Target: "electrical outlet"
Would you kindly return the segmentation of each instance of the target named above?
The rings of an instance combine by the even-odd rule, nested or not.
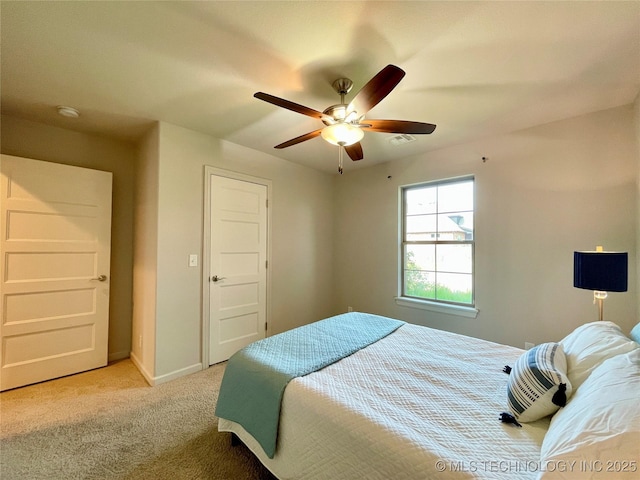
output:
[[[353,312],[353,308],[350,306],[348,306],[348,312]]]
[[[197,267],[198,265],[198,255],[196,254],[190,254],[189,257],[189,267]]]
[[[528,350],[529,350],[535,346],[535,344],[530,342],[525,342],[525,349]]]

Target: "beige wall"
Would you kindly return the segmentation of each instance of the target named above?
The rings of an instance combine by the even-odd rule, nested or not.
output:
[[[639,93],[633,106],[634,116],[634,120],[633,127],[635,132],[636,144],[636,163],[637,167],[636,176],[636,289],[640,291],[640,93]],[[640,317],[640,292],[636,292],[638,305],[637,306],[637,314]],[[640,322],[640,318],[636,317],[636,322]]]
[[[200,366],[201,289],[202,264],[196,269],[187,267],[188,254],[202,255],[203,176],[205,164],[263,178],[272,181],[271,333],[277,333],[352,308],[368,311],[522,347],[525,340],[537,343],[558,338],[580,324],[597,318],[589,293],[572,287],[572,251],[590,248],[598,244],[630,253],[629,292],[610,295],[605,305],[605,316],[629,330],[640,312],[638,252],[640,245],[640,105],[634,104],[479,141],[336,176],[332,176],[170,124],[160,123],[136,145],[2,116],[2,153],[111,171],[114,175],[114,200],[110,358],[122,358],[130,351],[150,382],[163,381]],[[478,318],[468,319],[397,306],[398,189],[401,185],[474,173],[477,182],[476,283]]]
[[[634,127],[636,143],[636,158],[637,170],[636,183],[637,187],[636,192],[636,223],[636,253],[636,265],[637,273],[636,277],[637,281],[637,288],[640,289],[640,94],[639,92],[634,104]],[[640,322],[640,293],[637,293],[637,315],[636,322]]]
[[[135,145],[99,136],[75,132],[13,117],[2,116],[0,127],[1,134],[0,141],[1,153],[5,154],[113,172],[113,185],[110,304],[109,344],[108,349],[110,360],[128,357],[131,343],[132,306],[133,212],[134,165],[136,156]]]
[[[332,184],[330,176],[286,161],[177,126],[162,123],[150,135],[157,135],[157,172],[152,168],[139,169],[138,184],[158,182],[157,225],[136,217],[136,252],[156,248],[156,273],[148,265],[144,272],[155,276],[155,322],[152,318],[154,308],[147,308],[146,318],[134,318],[134,325],[155,325],[155,357],[153,366],[145,354],[143,367],[149,374],[152,382],[161,382],[181,373],[197,368],[200,364],[201,347],[202,261],[197,268],[188,268],[188,255],[196,253],[202,260],[204,180],[204,166],[208,165],[271,180],[273,188],[271,201],[272,215],[271,236],[270,333],[274,334],[333,314],[333,219]],[[136,274],[135,301],[138,305],[138,278]],[[141,300],[147,304],[154,295],[150,295]],[[144,142],[153,145],[154,140],[147,138]],[[145,278],[144,282],[152,285],[152,279]]]
[[[131,357],[146,378],[151,381],[155,373],[156,335],[157,269],[157,252],[159,169],[158,161],[159,137],[159,130],[157,125],[139,142],[135,176],[134,201],[134,227],[133,296],[135,300],[133,310]]]
[[[335,178],[335,246],[336,308],[346,310],[347,306],[426,325],[523,347],[525,341],[537,343],[559,339],[580,324],[598,319],[591,292],[573,288],[573,251],[589,249],[601,244],[610,249],[630,252],[629,292],[611,294],[605,304],[605,317],[620,324],[627,332],[637,321],[636,231],[638,223],[638,165],[632,106],[626,106],[453,147],[416,157],[400,159],[385,165],[350,172]],[[395,305],[398,286],[398,187],[402,185],[470,174],[476,177],[476,305],[480,312],[474,319],[436,313]],[[429,142],[427,136],[418,141]],[[483,164],[481,156],[489,157]]]
[[[114,174],[112,257],[112,296],[110,308],[109,354],[111,359],[124,358],[130,353],[147,378],[152,382],[165,380],[200,365],[201,297],[201,265],[196,269],[186,267],[188,254],[196,253],[202,258],[203,177],[205,164],[272,180],[272,234],[270,332],[277,333],[333,314],[332,293],[332,227],[331,176],[201,134],[163,123],[152,130],[136,145],[10,117],[2,116],[2,153],[110,171]],[[134,209],[136,221],[135,250],[133,227]]]

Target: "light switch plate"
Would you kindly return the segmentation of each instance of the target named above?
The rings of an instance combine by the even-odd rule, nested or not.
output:
[[[196,254],[190,254],[189,257],[189,267],[197,267],[198,265],[198,255]]]

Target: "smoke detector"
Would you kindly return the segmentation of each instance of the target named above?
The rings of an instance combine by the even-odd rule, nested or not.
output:
[[[59,115],[70,118],[78,118],[80,115],[78,110],[72,107],[64,106],[57,106],[57,111]]]

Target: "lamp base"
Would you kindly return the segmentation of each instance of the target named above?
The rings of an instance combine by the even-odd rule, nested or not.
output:
[[[607,297],[607,292],[601,291],[594,291],[594,303],[597,303],[598,307],[599,317],[599,321],[603,321],[603,311],[604,301]]]

